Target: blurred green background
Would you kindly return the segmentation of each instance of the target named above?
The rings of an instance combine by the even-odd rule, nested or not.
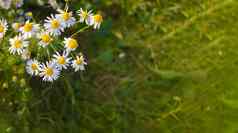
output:
[[[24,64],[17,61],[16,56],[10,56],[8,52],[0,50],[0,133],[202,133],[238,133],[238,127],[238,70],[238,0],[232,0],[75,0],[70,3],[70,9],[75,11],[81,8],[89,8],[100,12],[104,17],[102,28],[98,31],[89,31],[79,34],[81,50],[87,57],[89,65],[86,72],[76,73],[65,73],[64,77],[51,84],[45,83],[36,78],[32,78],[24,72]],[[32,12],[38,18],[47,16],[54,11],[49,5],[39,5],[34,1],[26,0],[23,10]],[[6,15],[8,11],[0,10],[0,13]]]

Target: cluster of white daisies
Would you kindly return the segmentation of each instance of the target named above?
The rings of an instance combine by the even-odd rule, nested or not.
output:
[[[79,17],[78,21],[74,16],[73,18],[73,13],[66,10],[58,10],[58,14],[52,15],[45,20],[43,25],[37,24],[28,20],[24,24],[18,23],[13,23],[12,28],[19,34],[14,37],[9,39],[10,44],[9,51],[11,54],[24,56],[25,54],[29,52],[30,40],[32,39],[36,39],[38,43],[39,47],[45,48],[51,45],[57,45],[53,43],[54,39],[62,34],[66,28],[68,28],[78,23],[84,23],[88,26],[93,26],[94,29],[99,29],[101,24],[103,20],[102,16],[99,14],[94,14],[90,11],[80,9],[77,13]],[[84,56],[80,53],[73,57],[69,56],[74,54],[71,53],[76,50],[79,46],[77,40],[72,37],[64,38],[63,43],[64,47],[61,54],[55,50],[55,52],[52,59],[50,59],[45,63],[41,63],[36,59],[30,59],[30,55],[27,59],[26,64],[26,72],[33,76],[38,76],[42,77],[43,81],[49,81],[51,82],[55,80],[59,77],[62,70],[67,69],[71,66],[75,71],[75,72],[81,70],[85,70],[85,65],[87,65]],[[6,19],[0,19],[0,38],[3,38],[8,28],[8,25]]]

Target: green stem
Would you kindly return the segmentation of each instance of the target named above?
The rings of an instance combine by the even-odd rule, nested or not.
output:
[[[67,77],[63,77],[63,78],[65,82],[66,87],[64,87],[68,90],[65,90],[69,93],[68,94],[71,98],[71,105],[72,103],[71,107],[72,105],[71,109],[72,113],[71,111],[72,115],[73,115],[75,111],[75,106],[76,102],[74,90],[71,85],[68,79],[69,79],[68,75]],[[73,129],[71,128],[73,127],[70,127],[71,133]],[[74,119],[72,119],[72,122],[74,122]]]
[[[78,34],[79,33],[84,31],[89,28],[89,26],[85,26],[87,27],[84,27],[78,31],[72,34],[71,37],[71,38]]]
[[[74,91],[69,81],[70,80],[66,80],[69,78],[65,77],[63,78],[67,89],[68,94],[72,97],[71,98],[72,106],[74,106],[76,102],[75,97]]]

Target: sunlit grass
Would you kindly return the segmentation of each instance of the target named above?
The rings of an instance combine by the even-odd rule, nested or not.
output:
[[[106,18],[101,31],[91,33],[79,34],[80,42],[80,47],[86,54],[89,64],[86,72],[76,74],[68,73],[53,84],[38,82],[39,78],[30,78],[24,74],[24,67],[5,51],[0,52],[0,132],[47,133],[92,133],[96,132],[109,133],[175,133],[233,133],[237,132],[237,104],[238,86],[237,82],[238,74],[238,47],[237,42],[238,30],[238,2],[234,0],[190,0],[185,1],[165,0],[148,1],[144,0],[123,0],[112,2],[105,1],[95,2],[84,1],[72,3],[72,8],[79,9],[82,5],[87,4],[101,8],[101,12]]]

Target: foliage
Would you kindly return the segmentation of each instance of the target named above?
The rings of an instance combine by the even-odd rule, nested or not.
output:
[[[45,83],[36,78],[29,77],[25,72],[23,64],[5,51],[0,51],[0,132],[35,133],[92,133],[96,132],[109,133],[142,133],[146,132],[153,133],[181,133],[233,133],[237,132],[238,117],[236,113],[238,109],[237,92],[238,85],[236,81],[238,76],[237,43],[238,29],[238,2],[234,0],[128,0],[89,0],[73,0],[70,5],[72,9],[77,10],[81,7],[99,9],[104,16],[105,20],[100,31],[87,32],[79,35],[81,49],[87,56],[89,65],[86,72],[74,74],[68,73],[52,84]],[[55,10],[46,5],[40,6],[31,1],[25,3],[23,9],[27,11],[32,11],[36,18],[42,18]],[[1,14],[11,19],[11,12],[1,10]],[[0,44],[6,46],[8,44]]]

